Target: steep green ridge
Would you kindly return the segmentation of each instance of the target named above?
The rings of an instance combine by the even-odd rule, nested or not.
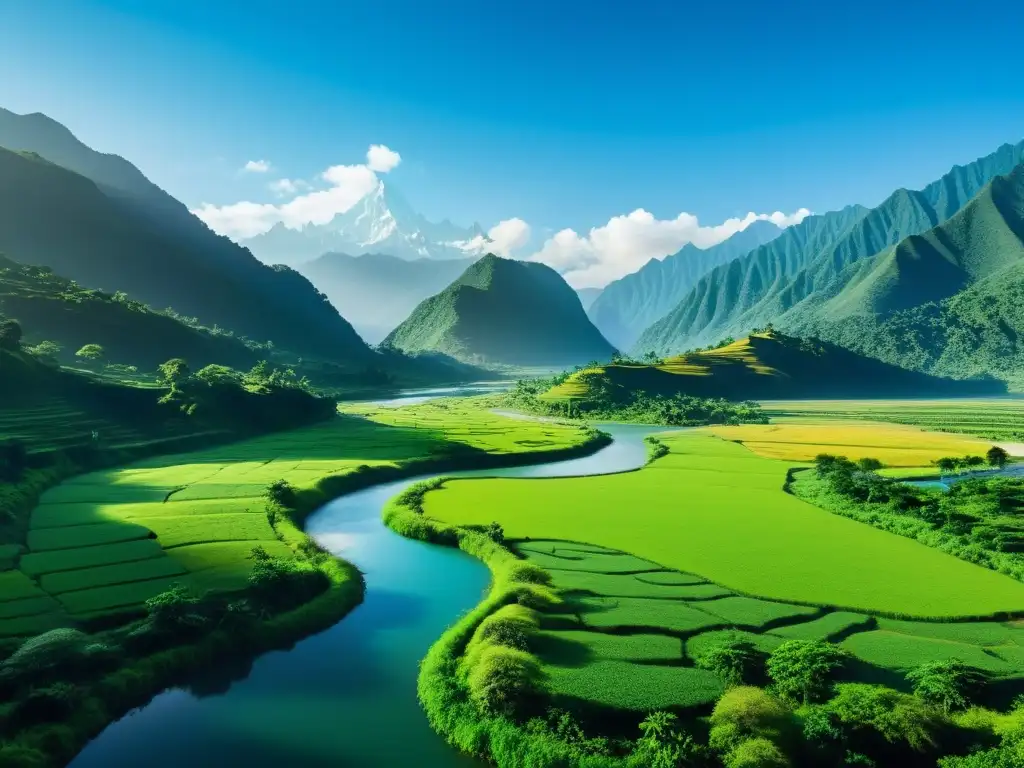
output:
[[[589,321],[576,294],[555,271],[543,264],[505,259],[489,254],[471,266],[445,290],[421,303],[408,318],[385,339],[384,345],[409,352],[438,351],[469,362],[529,366],[562,366],[609,358],[614,350]]]
[[[421,301],[443,290],[473,263],[474,259],[457,259],[447,260],[427,259],[407,260],[384,254],[367,254],[354,257],[339,253],[328,253],[297,267],[335,306],[344,308],[346,317],[365,341],[372,344],[378,343],[407,317]]]
[[[258,355],[238,339],[193,327],[175,318],[155,312],[122,294],[110,294],[83,288],[45,268],[23,265],[0,255],[0,315],[18,320],[24,332],[24,343],[31,346],[49,340],[64,348],[56,357],[62,362],[74,362],[75,351],[88,344],[100,344],[104,349],[106,362],[136,366],[150,372],[170,358],[181,357],[197,368],[216,363],[246,370],[259,361]]]
[[[730,262],[775,239],[782,233],[781,229],[769,221],[755,221],[744,230],[716,245],[703,250],[691,244],[662,260],[652,259],[639,270],[609,284],[588,309],[588,316],[607,339],[620,349],[630,349],[645,329],[674,308],[687,294],[700,278],[717,266]]]
[[[180,203],[152,184],[132,165],[119,157],[97,153],[80,142],[62,126],[41,115],[20,116],[0,110],[0,146],[36,153],[0,152],[0,249],[25,263],[47,266],[89,287],[124,290],[155,308],[171,307],[210,326],[217,324],[259,341],[272,340],[276,345],[310,356],[339,360],[365,356],[370,353],[351,327],[308,281],[292,269],[264,266],[245,249],[212,232]]]
[[[691,395],[701,397],[723,397],[735,400],[753,399],[867,397],[933,394],[965,395],[1005,391],[1005,386],[995,381],[956,382],[906,370],[815,339],[800,339],[775,332],[750,336],[717,349],[681,355],[650,365],[619,363],[584,369],[574,373],[541,397],[548,400],[578,400],[614,403],[632,400],[639,391],[651,396]]]
[[[669,314],[646,329],[634,348],[669,353],[710,343],[730,334],[736,335],[775,319],[807,297],[828,287],[847,266],[888,249],[904,238],[921,233],[947,220],[996,175],[1008,173],[1024,158],[1024,142],[1000,147],[997,151],[966,166],[956,166],[942,178],[919,191],[898,190],[870,212],[858,207],[855,221],[847,227],[837,227],[825,237],[809,239],[782,255],[779,246],[796,245],[788,242],[810,219],[767,245],[708,273]]]
[[[991,373],[1021,386],[1024,382],[1024,204],[1024,163],[1005,176],[997,176],[969,203],[946,222],[922,234],[909,237],[894,248],[846,268],[827,289],[811,297],[777,320],[777,325],[819,335],[840,344],[904,366],[948,376],[961,377]]]

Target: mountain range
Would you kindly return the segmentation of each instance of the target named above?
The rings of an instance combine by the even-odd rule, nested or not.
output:
[[[675,307],[700,278],[717,266],[733,260],[773,240],[781,234],[782,229],[770,221],[754,221],[743,230],[717,245],[702,250],[689,243],[683,249],[663,259],[651,259],[640,269],[607,285],[588,308],[588,315],[605,337],[620,349],[630,349],[645,329]]]
[[[578,296],[559,274],[544,264],[506,259],[489,254],[474,263],[447,288],[421,303],[406,320],[385,339],[384,346],[409,352],[436,351],[470,363],[539,367],[566,367],[594,360],[608,360],[615,351],[588,319]]]
[[[88,287],[126,291],[134,298],[160,310],[169,307],[206,325],[223,327],[260,342],[267,341],[301,354],[339,361],[366,361],[372,354],[350,325],[310,282],[292,269],[264,265],[247,250],[212,232],[182,204],[145,178],[139,170],[121,157],[99,153],[86,146],[62,125],[41,114],[19,115],[0,109],[0,152],[0,250],[23,264],[45,266]]]
[[[265,263],[296,266],[327,253],[341,253],[360,255],[372,253],[385,254],[404,259],[459,259],[482,256],[491,244],[479,224],[464,229],[446,220],[439,223],[431,222],[416,212],[396,190],[381,180],[374,189],[350,209],[322,225],[311,224],[294,229],[279,223],[265,233],[240,242]]]
[[[366,342],[376,344],[408,317],[420,302],[442,290],[462,274],[475,258],[433,260],[420,258],[406,261],[395,256],[377,253],[352,256],[339,253],[328,253],[298,267],[299,271],[311,280],[328,298],[334,306],[344,308],[345,315]]]
[[[669,353],[713,343],[726,336],[737,335],[769,322],[785,327],[784,315],[809,297],[824,291],[836,293],[852,273],[844,271],[850,266],[896,246],[902,239],[925,232],[948,220],[998,175],[1008,173],[1024,159],[1024,142],[1000,147],[997,151],[965,166],[955,166],[948,174],[919,191],[897,190],[873,210],[855,206],[833,213],[807,218],[771,242],[706,274],[668,314],[645,330],[633,349]]]

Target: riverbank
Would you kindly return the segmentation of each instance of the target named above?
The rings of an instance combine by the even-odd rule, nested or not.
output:
[[[404,428],[367,418],[340,415],[330,427],[316,427],[293,434],[290,443],[277,443],[272,450],[262,450],[260,439],[243,444],[244,461],[233,447],[235,461],[223,452],[185,455],[161,460],[162,468],[201,465],[212,471],[171,498],[196,505],[220,498],[222,504],[245,507],[249,491],[261,492],[267,483],[282,479],[294,485],[295,498],[286,518],[278,518],[274,525],[275,537],[294,551],[313,551],[317,545],[299,528],[309,514],[328,500],[379,483],[424,472],[527,463],[559,457],[581,456],[599,449],[608,439],[592,431],[558,425],[537,426],[502,419],[464,404],[456,408],[425,405],[403,410]],[[289,646],[299,639],[332,625],[362,600],[362,580],[354,567],[333,556],[323,565],[331,582],[326,592],[296,610],[260,624],[260,630],[241,642],[236,632],[215,632],[196,645],[181,646],[130,665],[101,680],[71,723],[60,723],[60,738],[16,740],[27,748],[45,741],[44,750],[57,765],[111,720],[144,703],[163,688],[178,684],[244,648],[250,655]]]

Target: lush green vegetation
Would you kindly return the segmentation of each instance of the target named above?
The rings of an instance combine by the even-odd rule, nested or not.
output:
[[[97,628],[139,617],[138,621],[87,636],[90,645],[109,649],[109,663],[61,675],[81,716],[58,715],[42,721],[0,717],[3,734],[22,748],[61,760],[115,716],[138,704],[185,672],[224,653],[252,652],[286,642],[335,621],[359,599],[361,581],[353,569],[326,555],[296,527],[305,515],[339,493],[425,470],[528,462],[545,455],[573,455],[603,444],[599,436],[582,427],[509,420],[463,402],[438,401],[410,408],[384,410],[362,405],[317,426],[264,436],[200,452],[149,459],[124,468],[81,475],[45,492],[33,514],[27,552],[11,564],[19,568],[0,574],[0,623],[7,634],[26,635],[57,627],[59,632],[78,632],[74,627]],[[173,360],[162,372],[172,385],[170,396],[180,408],[196,405],[193,378]],[[11,684],[12,712],[22,712],[46,679],[30,672]],[[84,546],[83,534],[91,540],[114,538],[115,543]]]
[[[918,245],[928,238],[916,238],[939,224],[949,221],[997,176],[1010,173],[1024,158],[1024,142],[1006,146],[972,163],[957,167],[920,191],[898,190],[870,211],[856,205],[822,216],[809,217],[767,244],[706,274],[673,310],[645,331],[634,348],[640,352],[672,353],[731,335],[739,336],[770,321],[783,330],[791,329],[787,314],[806,314],[808,297],[811,301],[810,313],[825,321],[860,302],[884,299],[888,290],[906,291],[908,302],[883,300],[876,308],[889,311],[914,306],[943,296],[908,295],[931,286],[947,288],[955,284],[954,275],[966,265],[957,261],[959,237],[952,240],[946,259],[916,258]],[[879,254],[883,265],[893,247],[905,239],[904,252],[913,250],[915,258],[899,257],[896,270],[885,273],[888,279],[861,286],[862,268],[870,274],[872,258]],[[1010,243],[1006,226],[999,227],[1000,215],[976,228],[979,241],[990,233],[994,254]],[[849,335],[848,341],[859,341],[854,348],[875,355],[874,341]],[[843,288],[840,306],[822,307],[819,300],[829,298]],[[942,347],[941,335],[930,339],[928,330],[923,330],[928,346]],[[897,356],[887,356],[888,361],[905,365],[917,362]],[[793,320],[793,332],[817,331]],[[1004,212],[1015,210],[1011,200],[999,206]],[[975,326],[972,321],[967,336],[971,335]],[[988,327],[997,334],[995,322]],[[842,341],[828,334],[829,341]]]
[[[543,264],[512,260],[488,255],[473,264],[444,291],[422,302],[383,342],[383,346],[411,352],[434,350],[471,363],[561,367],[596,359],[609,359],[614,350],[589,321],[575,293],[555,271]]]
[[[996,663],[997,654],[1024,647],[1024,628],[997,622],[955,624],[905,621],[776,603],[720,593],[686,594],[676,590],[716,586],[615,549],[563,540],[494,537],[486,531],[509,531],[506,523],[460,525],[437,518],[430,502],[450,484],[434,480],[394,499],[384,514],[388,524],[405,535],[460,547],[488,563],[496,579],[486,600],[447,632],[431,650],[421,669],[419,693],[431,724],[456,747],[504,766],[543,764],[637,768],[641,766],[932,765],[938,756],[996,744],[1000,715],[973,706],[991,698],[996,678],[1020,689],[1021,661]],[[909,657],[904,649],[935,631],[953,634],[960,628],[962,641],[942,640],[954,652],[929,656],[924,648]],[[590,537],[593,519],[577,515],[577,526]],[[881,677],[897,688],[867,684]]]
[[[984,382],[964,383],[930,377],[871,359],[817,340],[789,337],[769,329],[740,340],[669,358],[646,361],[623,359],[604,365],[596,363],[556,379],[538,398],[561,406],[563,411],[618,408],[685,411],[690,398],[726,398],[737,400],[756,398],[813,396],[820,397],[937,393],[964,394],[999,391],[1002,386]]]
[[[686,433],[663,438],[670,452],[639,472],[599,477],[569,478],[539,482],[511,479],[455,480],[425,497],[426,514],[445,522],[462,525],[501,524],[507,537],[577,540],[620,549],[663,566],[693,573],[744,594],[783,601],[920,617],[980,616],[1024,609],[1024,587],[1013,580],[901,537],[823,511],[784,492],[787,465],[757,456],[741,446],[704,435]],[[856,583],[846,578],[846,573],[858,573]]]

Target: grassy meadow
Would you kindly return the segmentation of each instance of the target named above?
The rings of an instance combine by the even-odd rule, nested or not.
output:
[[[1024,584],[910,540],[825,512],[782,491],[788,464],[759,456],[740,445],[705,434],[679,433],[662,439],[670,452],[640,471],[608,476],[543,480],[497,479],[452,480],[424,497],[426,515],[452,525],[486,525],[497,520],[508,537],[579,541],[620,550],[662,568],[688,572],[742,594],[766,599],[893,615],[934,618],[981,616],[1024,610]],[[582,560],[562,559],[563,567],[576,568]],[[612,573],[597,561],[588,570]],[[552,555],[539,554],[544,566],[552,566]],[[642,570],[637,563],[630,563],[628,571]]]
[[[10,568],[0,572],[0,636],[26,635],[104,615],[135,610],[177,581],[199,590],[231,591],[245,587],[252,563],[247,557],[258,544],[274,556],[291,557],[291,549],[280,540],[267,515],[263,494],[270,483],[283,479],[298,489],[311,488],[326,478],[343,476],[375,466],[399,468],[409,463],[454,457],[472,464],[473,457],[535,452],[581,446],[589,435],[577,427],[508,419],[466,403],[442,400],[405,408],[353,407],[329,422],[201,451],[149,459],[124,468],[99,471],[75,477],[43,493],[30,518],[30,527],[23,553],[6,561]]]

